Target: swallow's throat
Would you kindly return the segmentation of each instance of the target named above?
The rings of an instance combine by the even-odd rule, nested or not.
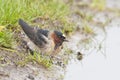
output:
[[[63,41],[57,37],[58,36],[54,33],[52,33],[52,38],[54,42],[55,45],[54,50],[55,50],[62,45]]]

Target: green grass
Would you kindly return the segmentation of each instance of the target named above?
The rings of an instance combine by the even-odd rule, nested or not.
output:
[[[68,5],[67,6],[64,2],[55,0],[0,0],[0,23],[1,25],[12,24],[16,24],[19,18],[22,18],[26,20],[31,21],[31,19],[32,19],[36,17],[41,16],[47,17],[46,16],[53,20],[57,19],[61,20],[65,19],[68,14],[69,14],[69,10]]]
[[[16,62],[16,64],[20,66],[24,66],[29,62],[38,63],[36,64],[42,65],[46,68],[50,68],[52,66],[52,62],[50,58],[47,57],[49,56],[40,56],[42,55],[36,52],[35,51],[33,55],[30,54],[26,56],[27,57],[23,56],[26,57],[24,59],[24,60]]]
[[[4,30],[0,31],[0,46],[8,48],[13,48],[13,44],[14,40],[13,37],[13,33],[9,30]]]
[[[104,10],[106,6],[106,0],[92,0],[91,7],[92,7],[99,10]]]
[[[85,22],[84,23],[83,28],[85,33],[90,34],[95,34],[95,32],[90,26],[90,25]]]
[[[44,56],[42,56],[38,53],[34,52],[34,55],[32,55],[30,54],[26,59],[37,62],[38,64],[42,64],[44,67],[48,68],[52,66],[52,62],[51,62],[50,58],[49,58],[46,56],[42,57]]]
[[[88,22],[92,21],[93,17],[93,15],[92,14],[81,11],[78,10],[74,12],[81,17],[84,21],[88,21]]]

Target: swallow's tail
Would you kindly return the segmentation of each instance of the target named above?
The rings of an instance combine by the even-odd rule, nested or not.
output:
[[[33,38],[35,37],[35,32],[34,28],[33,28],[30,26],[25,22],[21,19],[19,19],[19,24],[22,28],[23,30],[31,40]]]

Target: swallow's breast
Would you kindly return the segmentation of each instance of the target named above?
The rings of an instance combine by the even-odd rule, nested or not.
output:
[[[49,40],[49,43],[47,44],[46,45],[44,48],[45,53],[48,55],[54,54],[53,53],[55,44],[54,44],[53,40]]]

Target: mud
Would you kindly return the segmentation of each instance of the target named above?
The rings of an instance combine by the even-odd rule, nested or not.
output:
[[[20,60],[24,59],[23,56],[19,56],[22,55],[24,51],[25,52],[24,48],[22,48],[22,52],[21,53],[17,54],[13,54],[16,52],[3,51],[1,48],[0,53],[0,59],[2,59],[0,63],[0,80],[64,80],[77,80],[81,79],[77,73],[81,71],[81,67],[82,65],[80,60],[77,60],[77,53],[80,52],[83,54],[83,59],[82,63],[84,64],[84,59],[87,59],[89,56],[94,54],[95,53],[100,52],[100,56],[102,52],[102,56],[106,57],[106,55],[104,52],[105,50],[101,47],[105,47],[104,45],[102,46],[100,45],[104,44],[104,40],[106,39],[106,35],[110,33],[107,32],[107,29],[112,28],[110,27],[118,26],[120,22],[120,18],[116,13],[116,12],[109,10],[98,11],[90,8],[89,9],[87,3],[88,5],[90,1],[91,0],[82,0],[82,1],[86,3],[84,6],[82,6],[78,4],[81,0],[79,1],[80,0],[73,0],[73,4],[71,4],[71,10],[73,10],[73,13],[69,16],[72,22],[75,23],[76,30],[77,31],[71,34],[69,38],[69,42],[67,43],[65,43],[64,47],[67,47],[67,50],[71,51],[72,54],[67,54],[65,53],[69,52],[64,49],[62,52],[64,53],[58,56],[61,58],[59,59],[69,60],[68,64],[62,64],[58,65],[54,64],[53,65],[50,69],[48,69],[42,66],[43,65],[34,64],[31,62],[29,62],[26,66],[22,67],[15,65],[16,62]],[[83,19],[85,15],[83,14],[79,14],[80,11],[85,12],[83,13],[88,13],[88,15],[92,16],[92,19],[89,19],[85,20],[85,23],[91,27],[93,29],[94,33],[90,34],[85,31],[83,25],[84,27],[84,21]],[[116,0],[119,2],[115,2],[114,0],[107,0],[107,5],[105,5],[109,8],[118,9],[120,8],[118,3],[120,2],[119,0]],[[38,18],[35,22],[38,23],[38,22],[42,23],[43,26],[44,24],[44,20],[40,21],[42,20]],[[56,21],[55,24],[51,24],[52,26],[54,25],[58,25],[60,21]],[[23,55],[28,55],[27,53]],[[45,20],[49,20],[48,18]],[[45,27],[48,28],[49,26]],[[61,27],[61,25],[58,26]],[[18,48],[20,48],[19,45]],[[62,63],[64,63],[63,61]],[[67,0],[66,1],[67,3]]]

